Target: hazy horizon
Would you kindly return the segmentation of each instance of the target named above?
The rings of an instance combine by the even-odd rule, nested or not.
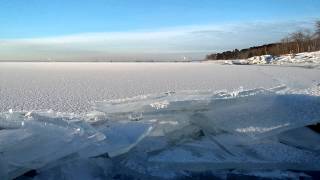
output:
[[[153,60],[157,61],[166,60],[197,60],[205,58],[206,54],[276,42],[289,33],[307,28],[312,29],[315,20],[320,17],[320,13],[316,7],[320,7],[320,2],[312,0],[302,1],[277,0],[253,2],[246,0],[236,1],[200,1],[168,1],[150,2],[145,0],[135,1],[112,1],[95,0],[89,2],[81,0],[76,2],[55,1],[49,2],[28,1],[28,2],[14,0],[3,2],[0,8],[0,22],[2,26],[0,30],[0,61],[100,61],[120,61]]]

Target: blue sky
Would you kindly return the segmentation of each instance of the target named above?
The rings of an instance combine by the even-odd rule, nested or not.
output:
[[[276,41],[286,34],[299,29],[312,27],[314,21],[320,17],[320,0],[206,0],[76,0],[26,0],[0,0],[0,59],[55,59],[60,60],[83,59],[137,59],[142,58],[151,59],[155,58],[172,59],[188,56],[195,58],[203,57],[206,53],[261,44]]]

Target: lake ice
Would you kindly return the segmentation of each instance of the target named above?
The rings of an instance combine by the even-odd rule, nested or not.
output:
[[[91,111],[92,103],[96,101],[129,97],[140,95],[159,93],[170,91],[193,90],[236,90],[241,87],[245,89],[261,88],[268,88],[284,84],[292,88],[305,89],[319,82],[320,77],[319,68],[310,69],[298,67],[258,66],[226,66],[208,63],[0,63],[0,111],[7,111],[11,109],[19,111],[24,110],[48,110],[50,109],[61,112],[79,113]]]
[[[307,171],[320,171],[320,135],[305,126],[320,122],[320,70],[318,66],[238,66],[207,63],[0,63],[0,179],[20,177],[27,178],[25,173],[35,171],[33,179],[69,179],[138,178],[142,179],[192,177],[196,174],[205,172],[223,178],[228,174],[252,174],[263,177],[293,178],[308,177],[308,174],[286,170]]]

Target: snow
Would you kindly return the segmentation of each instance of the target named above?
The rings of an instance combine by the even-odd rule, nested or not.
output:
[[[120,179],[137,178],[142,179],[191,177],[195,174],[209,172],[220,177],[225,177],[229,174],[263,177],[298,178],[310,176],[302,172],[320,171],[320,135],[305,126],[320,122],[320,76],[318,67],[308,68],[301,66],[241,66],[200,63],[0,63],[0,179],[25,178],[24,173],[36,170],[33,179],[103,179],[116,178]]]
[[[313,63],[320,64],[320,51],[316,51],[318,52],[314,52],[300,53],[295,55],[291,55],[291,54],[278,57],[277,56],[274,60],[274,64],[295,63],[293,64],[309,63]]]
[[[263,87],[264,88],[270,88],[278,85],[285,84],[293,88],[305,89],[319,82],[319,68],[284,67],[274,66],[269,67],[239,66],[226,66],[210,63],[0,63],[0,111],[7,111],[12,108],[14,111],[51,110],[60,112],[77,113],[86,113],[91,111],[92,104],[97,101],[130,97],[142,95],[174,91],[189,90],[235,90],[241,87],[248,89]]]
[[[308,65],[316,65],[316,66],[320,64],[320,51],[315,51],[317,52],[307,52],[295,54],[290,54],[279,56],[265,55],[259,56],[255,56],[247,59],[233,60],[229,60],[221,62],[222,61],[216,61],[216,62],[230,65],[231,64],[240,65],[244,65],[265,64],[269,64],[286,65],[291,64]]]

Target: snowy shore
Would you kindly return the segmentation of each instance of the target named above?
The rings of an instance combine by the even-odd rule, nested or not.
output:
[[[294,64],[307,65],[319,65],[320,63],[320,51],[315,51],[317,52],[308,52],[296,54],[291,54],[279,56],[266,55],[260,56],[255,56],[247,59],[235,60],[222,60],[212,61],[208,60],[203,62],[210,62],[224,64],[245,65],[265,64],[286,65]]]

